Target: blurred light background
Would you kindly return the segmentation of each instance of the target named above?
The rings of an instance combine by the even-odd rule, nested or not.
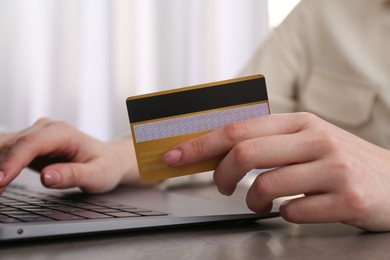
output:
[[[104,140],[129,133],[129,128],[125,101],[128,96],[231,78],[239,75],[240,70],[262,42],[272,28],[278,25],[299,0],[116,0],[0,0],[0,125],[6,125],[13,130],[20,130],[28,126],[41,117],[48,117],[58,120],[65,120],[83,131]]]

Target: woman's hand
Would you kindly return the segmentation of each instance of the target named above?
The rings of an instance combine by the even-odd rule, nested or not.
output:
[[[233,193],[237,184],[249,170],[257,168],[270,169],[256,178],[247,193],[247,204],[250,209],[259,213],[269,212],[272,207],[272,201],[280,197],[304,194],[305,196],[293,199],[282,204],[280,210],[282,217],[291,222],[302,223],[341,222],[371,231],[390,231],[390,152],[361,139],[309,113],[295,113],[266,116],[231,124],[179,145],[164,155],[163,159],[170,167],[178,167],[199,162],[218,155],[226,154],[215,171],[214,180],[221,193],[228,195]]]
[[[20,132],[0,135],[0,194],[7,186],[26,166],[41,172],[41,181],[46,187],[55,188],[62,188],[79,187],[88,192],[104,192],[114,188],[121,182],[127,182],[136,181],[138,175],[136,168],[135,157],[130,138],[110,143],[104,143],[75,129],[67,123],[54,121],[45,118],[39,120],[32,126]]]

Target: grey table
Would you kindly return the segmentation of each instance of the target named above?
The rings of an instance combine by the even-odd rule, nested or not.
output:
[[[57,239],[0,244],[0,259],[4,260],[13,259],[92,259],[96,260],[101,259],[168,259],[172,260],[185,259],[314,259],[390,259],[390,233],[370,233],[342,224],[322,224],[298,225],[286,222],[281,218],[274,218],[250,223],[242,223],[196,226],[122,233],[98,235],[83,237],[72,237]],[[216,191],[214,187],[204,187],[202,188],[184,188],[179,192],[192,193],[199,193],[205,196],[214,196]],[[242,199],[245,194],[245,189],[239,189],[233,199]]]
[[[0,259],[138,259],[276,259],[390,259],[390,233],[375,234],[365,233],[353,228],[340,224],[308,225],[296,225],[284,222],[280,217],[249,224],[236,224],[159,230],[120,234],[102,235],[90,237],[49,240],[30,242],[1,244],[0,249]]]

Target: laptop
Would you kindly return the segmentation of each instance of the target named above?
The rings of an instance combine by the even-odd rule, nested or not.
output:
[[[218,195],[217,189],[211,185],[201,185],[197,188],[192,187],[190,193],[185,193],[180,189],[160,189],[156,187],[119,187],[111,192],[103,194],[87,194],[75,189],[63,191],[45,189],[40,183],[38,174],[25,169],[0,197],[0,241],[13,241],[35,239],[45,239],[53,237],[91,235],[106,232],[129,232],[136,230],[159,228],[165,228],[206,223],[233,221],[254,221],[259,219],[280,216],[275,208],[271,213],[262,215],[251,212],[246,206],[244,197],[240,199]],[[207,195],[210,191],[216,193],[211,196]]]

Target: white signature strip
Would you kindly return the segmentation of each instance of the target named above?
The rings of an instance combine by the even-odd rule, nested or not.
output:
[[[213,130],[229,123],[240,121],[260,116],[269,114],[268,107],[268,103],[257,104],[211,112],[195,115],[182,117],[135,125],[134,126],[135,139],[137,143],[182,135],[205,131]]]

